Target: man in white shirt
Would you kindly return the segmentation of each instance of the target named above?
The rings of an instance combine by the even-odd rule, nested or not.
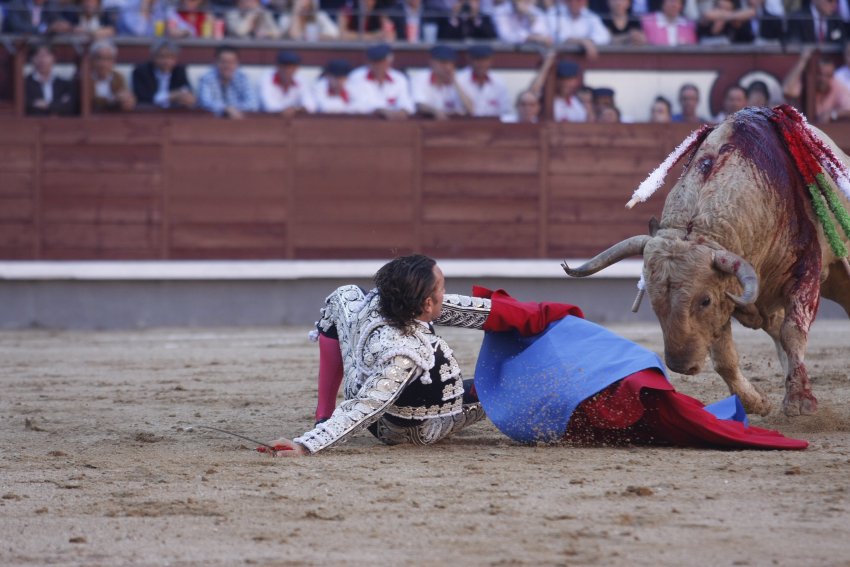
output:
[[[392,67],[393,57],[391,47],[386,44],[378,44],[367,49],[366,53],[368,64],[352,71],[348,79],[348,88],[356,97],[363,113],[372,113],[388,119],[404,119],[415,112],[413,101],[411,97],[409,81],[405,75]]]
[[[413,91],[413,99],[416,104],[417,112],[424,116],[443,120],[455,115],[471,115],[475,111],[471,98],[458,86],[455,69],[457,55],[454,49],[445,45],[437,45],[430,50],[430,71],[421,73],[414,78],[412,83]]]
[[[588,114],[584,105],[577,95],[578,90],[582,83],[579,67],[576,63],[568,61],[562,61],[557,64],[556,71],[556,91],[553,103],[553,117],[556,122],[588,122]]]
[[[276,67],[261,77],[259,87],[259,95],[262,111],[269,113],[278,113],[289,118],[299,112],[315,112],[315,104],[307,86],[295,78],[301,60],[300,56],[292,51],[285,50],[278,53]]]
[[[588,9],[588,0],[557,0],[547,11],[546,16],[549,33],[553,38],[555,43],[575,44],[582,46],[589,57],[594,57],[598,54],[596,46],[609,44],[611,40],[611,35],[599,16]]]
[[[505,43],[518,44],[533,42],[551,46],[552,39],[548,32],[545,14],[535,6],[534,0],[511,0],[496,6],[493,10],[492,18],[497,31],[499,40]]]
[[[313,99],[316,105],[316,112],[321,113],[346,114],[355,114],[359,112],[357,100],[351,94],[347,88],[347,77],[351,70],[350,62],[340,59],[329,61],[322,76],[315,84],[313,90]]]
[[[490,73],[493,50],[489,45],[478,44],[470,47],[468,51],[469,65],[457,73],[457,83],[472,101],[474,107],[472,115],[478,117],[504,117],[511,113],[511,106],[507,89],[504,83]]]

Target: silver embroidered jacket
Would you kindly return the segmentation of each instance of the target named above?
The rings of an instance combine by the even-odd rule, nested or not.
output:
[[[385,414],[408,419],[438,421],[462,412],[463,387],[459,367],[448,345],[424,324],[416,324],[405,333],[389,325],[378,313],[378,295],[375,289],[365,295],[357,286],[343,286],[328,296],[318,327],[326,332],[335,325],[339,339],[344,369],[343,384],[344,400],[329,419],[294,440],[313,453],[344,441],[354,433],[374,423]],[[433,322],[442,325],[481,329],[490,312],[490,300],[446,293],[440,316]],[[396,402],[406,387],[418,379],[424,384],[431,384],[431,370],[435,365],[435,353],[439,348],[447,361],[439,370],[440,381],[447,383],[443,390],[442,403],[430,406],[397,406]],[[434,442],[443,436],[435,435]]]

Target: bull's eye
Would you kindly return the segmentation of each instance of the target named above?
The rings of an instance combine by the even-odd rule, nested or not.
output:
[[[706,157],[699,161],[698,168],[701,173],[705,175],[711,171],[713,164],[713,159]]]
[[[702,308],[706,308],[711,305],[711,296],[707,296],[702,299],[700,305]]]

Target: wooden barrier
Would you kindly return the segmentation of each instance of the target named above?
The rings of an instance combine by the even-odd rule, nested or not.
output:
[[[661,213],[663,194],[630,211],[623,207],[634,189],[691,130],[685,125],[502,124],[494,121],[390,122],[361,119],[306,118],[289,121],[260,117],[239,121],[216,120],[204,116],[134,115],[78,119],[0,117],[0,259],[268,259],[379,258],[416,250],[442,258],[536,258],[587,257],[628,236],[646,232],[648,219]],[[844,148],[850,144],[850,128],[835,126],[828,131]]]

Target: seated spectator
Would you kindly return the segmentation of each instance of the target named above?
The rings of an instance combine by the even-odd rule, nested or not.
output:
[[[507,88],[505,84],[491,73],[493,49],[488,45],[472,45],[468,51],[469,65],[457,73],[457,82],[459,86],[471,99],[473,106],[472,116],[481,117],[499,117],[509,115],[511,111],[511,107]]]
[[[668,123],[672,122],[672,104],[668,99],[662,96],[657,96],[651,105],[649,122],[654,123]]]
[[[672,122],[703,123],[708,122],[697,114],[697,110],[700,100],[700,94],[699,90],[694,84],[686,83],[680,87],[678,98],[681,110],[679,114],[672,115]]]
[[[577,45],[582,47],[589,58],[595,58],[598,54],[597,45],[608,45],[611,41],[611,35],[599,16],[588,9],[588,0],[544,0],[549,5],[545,13],[547,22],[548,34],[553,40],[555,44]]]
[[[816,111],[815,122],[821,123],[850,118],[850,89],[834,77],[835,69],[835,64],[830,56],[826,55],[819,58],[815,83],[815,107]],[[783,94],[790,102],[798,104],[803,94],[803,73],[813,52],[811,47],[803,50],[798,61],[785,78],[783,82]]]
[[[92,94],[92,110],[96,112],[113,111],[130,111],[135,108],[136,100],[122,74],[115,71],[115,66],[118,50],[110,40],[99,40],[90,47],[90,55],[92,66],[92,74],[85,79],[89,82],[89,87]]]
[[[630,12],[631,0],[608,0],[609,12],[601,20],[611,35],[611,44],[616,45],[642,45],[646,44],[646,38],[639,21]]]
[[[736,84],[727,88],[724,96],[723,107],[721,111],[717,115],[714,121],[718,123],[721,122],[731,115],[747,106],[747,90]]]
[[[241,120],[246,112],[257,112],[259,108],[259,103],[254,89],[247,75],[239,69],[239,55],[236,48],[227,45],[216,48],[216,62],[208,72],[200,78],[197,91],[198,106],[216,115]]]
[[[755,10],[751,7],[742,7],[739,0],[714,0],[710,6],[702,12],[697,27],[697,34],[701,45],[726,45],[736,43],[752,43],[755,39],[751,22],[755,16]]]
[[[540,119],[540,114],[542,106],[539,97],[528,89],[519,93],[516,100],[516,117],[515,121],[518,123],[538,123]]]
[[[285,50],[278,53],[276,61],[276,67],[261,77],[259,85],[260,106],[263,111],[269,113],[278,113],[286,117],[291,117],[299,113],[315,112],[315,105],[310,90],[303,82],[296,79],[296,75],[301,61],[300,55],[292,51]]]
[[[747,100],[746,106],[767,107],[770,105],[770,96],[768,87],[766,83],[759,80],[757,80],[750,83],[746,90]]]
[[[644,15],[640,21],[648,44],[652,45],[663,46],[694,45],[697,41],[695,23],[681,16],[683,4],[681,0],[663,0],[660,11]]]
[[[152,60],[138,64],[134,69],[132,75],[133,91],[139,105],[154,106],[160,108],[191,108],[195,105],[196,100],[188,80],[185,66],[178,63],[179,48],[173,41],[162,39],[154,43],[151,49]]]
[[[579,98],[577,94],[582,82],[579,66],[575,62],[563,61],[557,64],[555,94],[553,101],[553,119],[557,122],[588,122],[590,118],[586,107]]]
[[[225,18],[226,31],[229,36],[240,38],[269,39],[279,39],[282,35],[281,30],[277,25],[270,11],[266,10],[259,0],[238,0],[236,8],[227,12]]]
[[[777,44],[782,40],[784,33],[784,14],[781,1],[775,8],[776,12],[770,10],[774,6],[769,6],[765,0],[746,0],[747,4],[754,10],[755,15],[749,22],[753,36],[755,45],[773,44]]]
[[[792,13],[789,17],[786,37],[789,42],[795,43],[818,44],[828,44],[843,43],[846,38],[844,23],[837,14],[837,0],[810,0],[810,2],[802,8]]]
[[[71,33],[73,26],[64,16],[62,12],[63,5],[57,0],[11,0],[4,6],[0,6],[5,11],[4,26],[6,33],[34,35],[61,34]]]
[[[481,0],[459,0],[453,3],[451,12],[445,17],[438,19],[438,36],[440,40],[447,41],[484,40],[493,40],[497,38],[497,32],[491,16],[481,11]]]
[[[291,12],[281,14],[278,20],[279,27],[284,38],[296,41],[325,41],[339,39],[340,35],[339,27],[325,11],[318,9],[315,0],[294,0]]]
[[[118,22],[118,34],[123,35],[128,35],[140,37],[160,37],[165,36],[173,38],[187,37],[191,35],[191,27],[178,16],[176,9],[164,0],[126,0],[120,11]]]
[[[413,99],[416,104],[416,111],[423,116],[443,120],[452,116],[463,115],[471,115],[474,111],[474,106],[470,98],[458,85],[455,65],[457,56],[454,49],[445,45],[436,45],[430,51],[430,72],[424,72],[413,78],[412,85]]]
[[[545,14],[534,5],[534,0],[512,0],[502,3],[493,9],[493,19],[499,40],[506,43],[519,44],[530,42],[546,45],[552,45],[552,39],[549,35]]]
[[[423,4],[422,0],[396,0],[395,4],[388,8],[387,12],[392,21],[397,41],[402,41],[412,43],[419,43],[422,39],[423,9]]]
[[[357,100],[347,91],[347,77],[351,70],[350,62],[340,59],[328,61],[322,76],[314,85],[313,96],[316,106],[316,112],[320,113],[341,114],[354,114],[359,112]]]
[[[360,111],[369,114],[373,113],[387,119],[403,119],[414,113],[415,109],[407,76],[392,67],[393,59],[393,52],[388,44],[378,44],[369,47],[366,52],[368,64],[360,67],[350,73],[347,82],[348,89],[358,101]]]
[[[188,32],[188,36],[199,38],[213,38],[215,34],[215,30],[216,18],[212,11],[207,10],[206,0],[180,0],[177,9],[177,16],[183,21]]]
[[[26,77],[24,86],[25,96],[25,110],[27,115],[43,116],[50,115],[73,115],[78,113],[78,100],[76,92],[76,86],[71,81],[55,76],[54,69],[55,57],[50,46],[46,44],[37,44],[31,50],[31,60],[33,71]]]
[[[595,122],[594,91],[594,89],[585,85],[580,85],[576,92],[576,96],[585,108],[587,114],[587,118],[586,122]]]
[[[601,123],[621,123],[621,118],[620,111],[614,106],[601,106],[596,113],[596,122]]]
[[[391,7],[393,0],[362,0],[362,5],[365,9],[365,13],[361,13],[361,0],[348,0],[345,6],[338,16],[338,21],[340,29],[340,37],[345,40],[358,40],[391,42],[396,40],[395,26],[385,11]],[[362,19],[363,28],[362,35],[360,29]]]
[[[101,0],[77,0],[73,10],[65,11],[64,17],[72,26],[72,33],[86,38],[91,41],[113,37],[116,32],[113,14],[101,9]]]

